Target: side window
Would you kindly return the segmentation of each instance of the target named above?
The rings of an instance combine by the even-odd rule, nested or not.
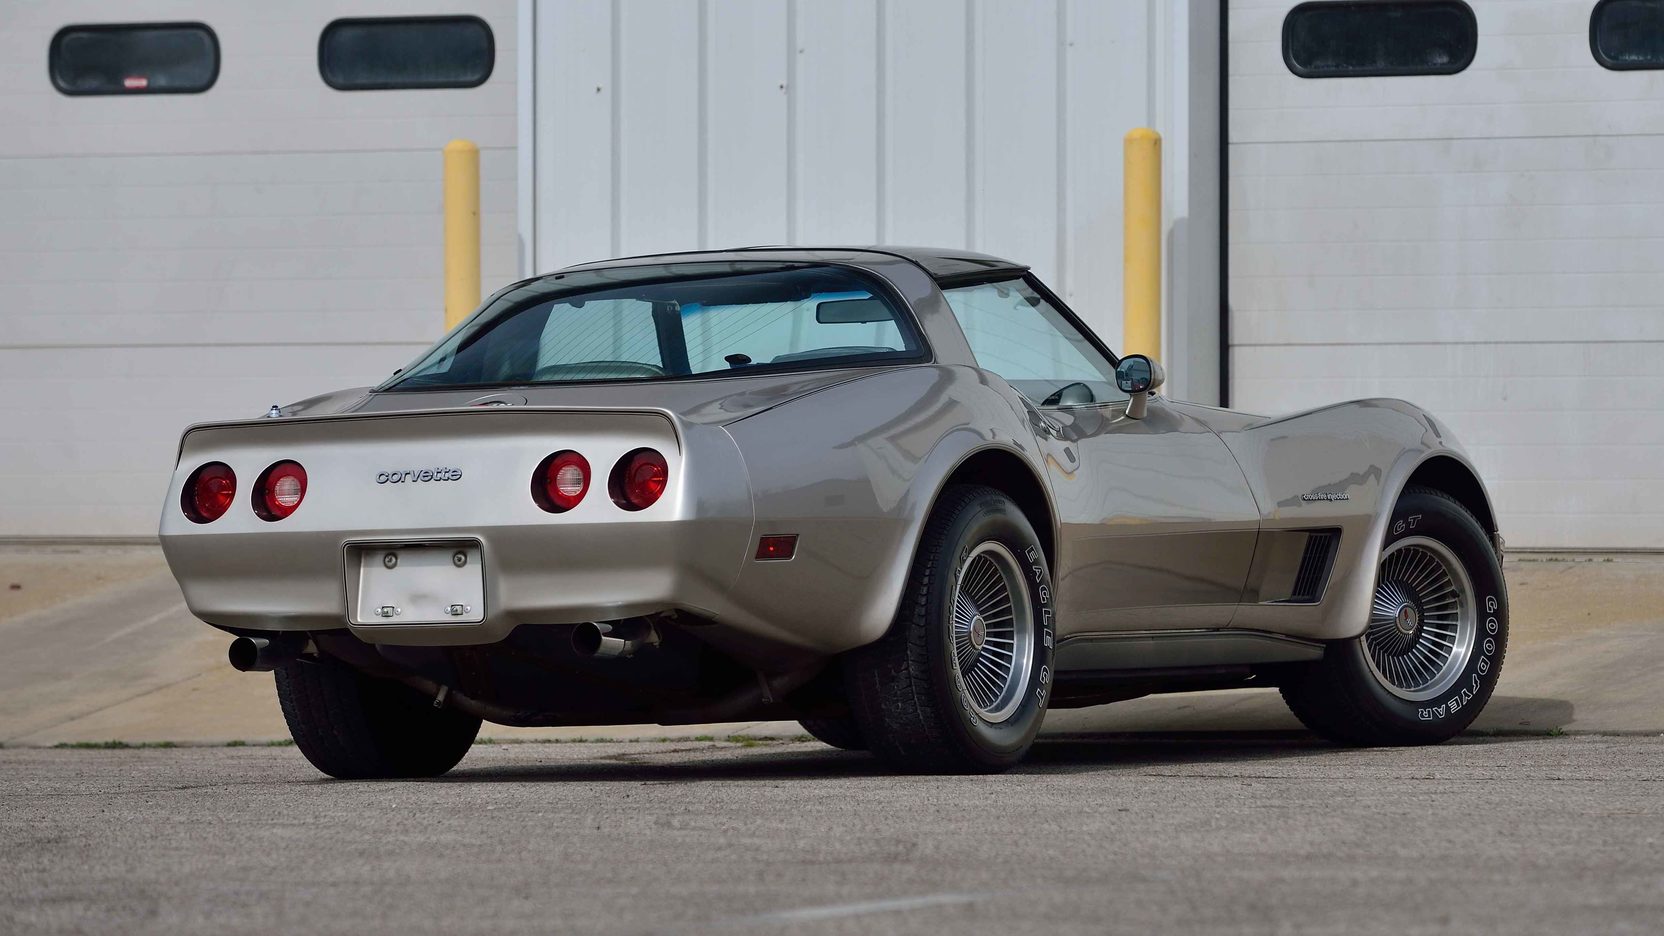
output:
[[[1113,365],[1048,301],[1023,280],[1015,279],[948,290],[944,292],[981,367],[998,375],[1039,405],[1081,405],[1126,400],[1115,386]]]
[[[1614,70],[1664,69],[1664,0],[1601,0],[1591,14],[1590,41],[1592,54],[1603,67]]]
[[[1472,8],[1460,0],[1316,0],[1296,6],[1285,18],[1282,37],[1284,62],[1292,73],[1303,78],[1320,78],[1456,74],[1466,69],[1476,55],[1477,23]]]

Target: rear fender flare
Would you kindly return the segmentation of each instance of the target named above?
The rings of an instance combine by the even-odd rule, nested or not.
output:
[[[1050,488],[1043,480],[1043,471],[1033,463],[1036,449],[1032,439],[1012,439],[1007,432],[996,431],[986,434],[961,427],[944,436],[920,465],[901,508],[908,520],[893,561],[887,563],[883,581],[874,583],[873,598],[860,630],[861,643],[869,643],[882,637],[894,622],[896,610],[921,545],[925,524],[959,469],[977,455],[994,451],[1009,454],[1022,462],[1044,493],[1051,530],[1037,531],[1057,543],[1056,512]]]

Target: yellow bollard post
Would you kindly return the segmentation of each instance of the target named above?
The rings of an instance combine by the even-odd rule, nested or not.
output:
[[[444,148],[443,191],[444,233],[445,319],[447,331],[467,317],[478,305],[481,300],[479,150],[472,141],[452,140]]]
[[[1124,340],[1121,354],[1143,353],[1157,359],[1161,352],[1161,228],[1162,221],[1161,138],[1158,132],[1148,128],[1137,128],[1127,134],[1124,141],[1124,251],[1123,296]]]

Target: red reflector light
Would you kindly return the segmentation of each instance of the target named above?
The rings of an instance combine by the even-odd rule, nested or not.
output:
[[[760,538],[755,556],[755,560],[789,560],[793,558],[798,537],[795,533],[787,535],[765,535]]]
[[[615,503],[627,510],[640,510],[650,506],[662,496],[668,484],[668,466],[663,456],[655,450],[643,448],[626,454],[616,465],[609,480],[610,493]]]
[[[182,492],[182,509],[187,518],[196,523],[208,523],[224,515],[234,501],[236,489],[236,476],[229,466],[220,462],[210,462],[196,469],[188,479]]]
[[[583,456],[573,451],[567,450],[549,455],[537,468],[532,479],[532,495],[534,500],[543,510],[553,513],[564,512],[573,508],[583,499],[589,486],[590,466]]]
[[[293,461],[286,460],[275,463],[267,468],[258,479],[253,494],[253,504],[255,512],[262,520],[277,521],[287,517],[295,512],[304,497],[307,484],[307,476],[303,466]]]

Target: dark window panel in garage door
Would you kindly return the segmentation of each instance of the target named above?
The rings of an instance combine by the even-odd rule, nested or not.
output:
[[[201,93],[213,86],[219,74],[220,52],[216,34],[204,23],[149,23],[137,24],[68,25],[54,35],[49,48],[49,75],[56,90],[70,96],[183,93]]]
[[[1304,3],[1291,10],[1283,22],[1283,55],[1290,72],[1304,78],[1324,78],[1455,74],[1467,68],[1476,53],[1478,24],[1471,8],[1459,0],[1435,0],[1431,2],[1386,2],[1382,0],[1336,0]]]
[[[1664,69],[1664,0],[1602,0],[1591,13],[1590,42],[1592,54],[1602,66],[1614,70]]]
[[[343,91],[364,90],[471,88],[483,84],[493,73],[495,53],[493,34],[487,22],[475,16],[446,16],[442,17],[401,17],[335,20],[324,28],[319,40],[318,63],[320,75],[330,87]]]

